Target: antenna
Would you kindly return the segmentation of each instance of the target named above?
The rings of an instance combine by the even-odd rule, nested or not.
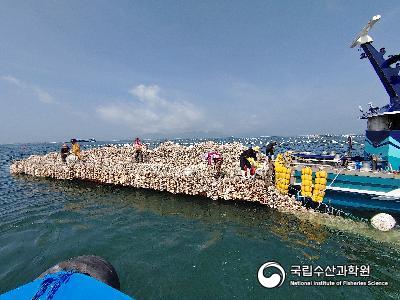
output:
[[[369,30],[371,30],[375,23],[376,23],[380,20],[381,16],[382,15],[376,15],[371,18],[367,24],[355,38],[352,43],[350,47],[353,48],[355,47],[363,44],[372,42],[374,40],[368,34]]]

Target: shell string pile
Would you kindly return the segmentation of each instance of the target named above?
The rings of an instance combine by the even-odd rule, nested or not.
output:
[[[144,150],[145,163],[136,163],[134,158],[135,150],[133,146],[126,145],[121,147],[109,146],[82,151],[82,160],[71,164],[62,163],[60,153],[52,152],[42,156],[33,155],[23,160],[15,161],[10,167],[10,172],[15,175],[20,174],[66,180],[78,179],[101,183],[112,184],[164,191],[176,194],[201,195],[213,199],[257,201],[270,207],[282,210],[304,210],[300,203],[290,196],[282,195],[272,186],[266,187],[265,179],[260,176],[253,180],[244,179],[240,176],[239,155],[246,148],[240,143],[219,144],[209,141],[189,146],[185,146],[170,142],[163,143],[153,150],[148,149]],[[219,151],[223,156],[222,173],[224,177],[214,179],[215,171],[204,159],[204,154],[209,151]]]

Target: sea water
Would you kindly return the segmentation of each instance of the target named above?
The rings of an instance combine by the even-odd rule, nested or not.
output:
[[[317,214],[291,214],[281,213],[258,204],[241,202],[215,201],[206,198],[177,195],[146,190],[71,181],[61,181],[9,175],[9,166],[13,160],[24,158],[32,154],[42,154],[59,150],[60,143],[0,145],[0,294],[34,279],[46,269],[59,262],[74,256],[90,254],[99,255],[111,262],[118,271],[122,291],[139,299],[264,299],[270,297],[276,299],[350,299],[358,297],[365,299],[398,299],[400,295],[400,240],[399,229],[386,233],[377,231],[366,223],[335,217],[328,217]],[[279,143],[278,151],[290,150],[311,151],[317,153],[333,150],[341,154],[347,150],[346,136],[300,136],[294,137],[232,138],[215,140],[219,142],[239,141],[247,145],[261,145],[276,139]],[[271,261],[279,263],[286,272],[286,278],[280,287],[269,289],[259,283],[257,276],[260,266]],[[351,275],[319,276],[302,272],[318,267],[369,267],[369,273]],[[362,154],[363,137],[355,137],[355,154]],[[188,145],[202,140],[196,139],[175,139],[179,143]],[[110,142],[81,144],[83,148],[97,147]],[[357,284],[357,282],[388,283],[385,285]],[[161,141],[148,141],[153,148]],[[127,141],[113,142],[122,145]],[[299,267],[302,271],[301,277],[297,271]]]

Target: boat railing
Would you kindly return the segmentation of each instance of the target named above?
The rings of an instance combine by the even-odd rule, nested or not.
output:
[[[332,165],[328,164],[315,163],[309,162],[300,162],[292,161],[291,164],[294,167],[301,166],[320,167],[325,168],[329,168],[329,169],[333,167]]]

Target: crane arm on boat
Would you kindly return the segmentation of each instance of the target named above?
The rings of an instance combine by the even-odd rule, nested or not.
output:
[[[389,96],[390,100],[390,104],[380,108],[376,108],[361,117],[364,118],[368,118],[372,116],[400,111],[400,78],[399,74],[400,68],[400,64],[396,64],[393,68],[392,65],[400,60],[400,55],[389,55],[387,59],[383,58],[386,52],[385,48],[381,48],[378,52],[372,44],[373,40],[368,34],[374,25],[381,19],[381,15],[377,15],[373,17],[355,38],[351,44],[351,48],[358,46],[364,51],[361,56],[361,58],[368,58],[375,71]]]

